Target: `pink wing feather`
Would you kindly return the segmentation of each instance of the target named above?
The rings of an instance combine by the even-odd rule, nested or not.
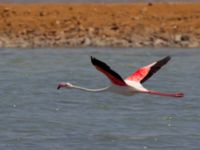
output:
[[[126,80],[130,80],[143,83],[144,82],[149,79],[149,78],[166,64],[171,58],[172,57],[168,56],[156,62],[150,64],[139,69],[131,75],[130,76],[126,78]]]

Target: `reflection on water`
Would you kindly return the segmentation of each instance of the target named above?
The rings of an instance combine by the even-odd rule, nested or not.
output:
[[[114,49],[106,48],[104,49],[86,48],[83,49],[0,49],[0,95],[1,99],[0,108],[0,118],[1,122],[0,127],[0,149],[18,149],[22,150],[33,149],[53,149],[93,149],[98,150],[107,149],[111,150],[122,149],[159,149],[179,149],[183,150],[194,149],[198,149],[200,137],[199,116],[200,105],[199,100],[200,96],[198,87],[200,84],[199,76],[200,72],[199,66],[200,62],[198,49],[163,49],[159,50],[155,49]],[[67,81],[91,88],[97,88],[106,86],[110,82],[90,64],[90,59],[91,55],[96,57],[108,63],[115,70],[124,77],[126,77],[138,68],[168,55],[172,55],[172,60],[144,85],[149,88],[164,91],[174,92],[178,91],[185,92],[186,96],[180,100],[165,97],[142,95],[138,95],[131,97],[126,97],[109,93],[86,93],[74,90],[56,90],[57,83],[61,81]]]

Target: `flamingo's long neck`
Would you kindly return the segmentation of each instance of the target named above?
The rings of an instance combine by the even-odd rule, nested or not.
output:
[[[147,92],[146,93],[154,95],[166,96],[171,97],[182,97],[185,95],[182,93],[164,93],[156,91],[151,91],[151,90]]]
[[[74,85],[70,88],[72,88],[84,91],[91,92],[100,92],[107,91],[109,87],[102,88],[96,89],[91,89],[79,86]]]

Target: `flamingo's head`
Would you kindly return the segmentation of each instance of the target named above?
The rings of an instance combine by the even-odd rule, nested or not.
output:
[[[58,84],[57,89],[64,88],[70,88],[74,86],[70,83],[66,82],[62,82]]]

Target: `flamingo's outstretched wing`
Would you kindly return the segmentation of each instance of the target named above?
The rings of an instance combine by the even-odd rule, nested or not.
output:
[[[156,62],[150,64],[139,69],[127,78],[126,80],[131,80],[136,81],[142,83],[149,79],[150,77],[165,65],[171,58],[172,57],[169,56],[165,57],[162,59]]]
[[[125,81],[121,78],[121,76],[114,71],[105,63],[91,56],[91,61],[92,63],[96,68],[98,70],[107,76],[113,84],[115,84],[119,86],[126,86],[126,85]]]

